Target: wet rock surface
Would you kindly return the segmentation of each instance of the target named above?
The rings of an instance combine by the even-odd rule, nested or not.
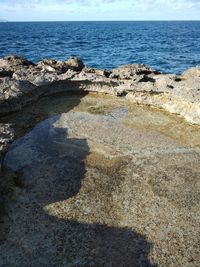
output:
[[[124,98],[96,94],[74,95],[64,94],[56,97],[41,99],[33,108],[29,106],[19,113],[6,116],[4,120],[15,124],[16,134],[21,137],[12,144],[5,157],[4,166],[20,174],[22,182],[16,199],[9,209],[8,214],[10,229],[5,240],[1,244],[0,266],[137,266],[199,266],[199,240],[200,224],[199,203],[200,189],[199,185],[200,169],[200,128],[189,124],[175,116],[151,109],[134,105]],[[37,125],[32,130],[20,128],[32,123]]]

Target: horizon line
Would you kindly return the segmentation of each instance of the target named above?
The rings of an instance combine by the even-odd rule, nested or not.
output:
[[[5,20],[1,21],[0,19],[0,22],[8,23],[9,22],[185,22],[189,21],[200,22],[200,19],[196,20],[190,19],[185,19],[181,20],[181,19],[176,20],[172,19],[162,19],[164,20],[157,19],[147,20],[143,19],[145,20]]]

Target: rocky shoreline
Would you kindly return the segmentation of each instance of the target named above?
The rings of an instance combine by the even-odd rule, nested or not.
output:
[[[190,123],[200,125],[200,67],[196,67],[185,71],[182,75],[178,76],[174,74],[162,74],[154,70],[147,66],[140,64],[125,65],[109,71],[86,67],[80,59],[76,58],[71,58],[67,61],[45,60],[35,64],[25,59],[15,56],[11,56],[0,60],[0,116],[20,109],[31,102],[36,101],[40,96],[55,94],[59,92],[74,91],[100,92],[108,94],[126,97],[135,103],[147,105],[163,109],[182,116]]]
[[[62,92],[91,92],[104,93],[124,97],[133,103],[150,106],[168,111],[168,112],[177,114],[181,116],[187,121],[192,124],[200,125],[200,67],[196,67],[186,70],[182,75],[178,76],[174,74],[162,74],[142,64],[125,65],[111,70],[103,70],[86,67],[79,58],[73,57],[66,61],[58,61],[53,59],[45,60],[35,64],[23,58],[16,56],[8,56],[0,60],[0,117],[20,110],[25,106],[36,101],[43,96],[47,96]],[[13,140],[13,130],[11,125],[0,123],[0,150],[2,154],[5,151],[8,143]]]

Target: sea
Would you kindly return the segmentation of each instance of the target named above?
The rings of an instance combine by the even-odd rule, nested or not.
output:
[[[117,21],[111,22],[105,21],[99,22],[95,21],[93,22],[12,22],[0,23],[0,57],[2,57],[13,54],[25,57],[33,62],[37,62],[45,58],[54,58],[60,60],[65,60],[71,56],[78,56],[83,59],[84,63],[88,66],[109,69],[125,64],[134,63],[143,63],[151,67],[164,73],[174,73],[179,74],[186,69],[200,64],[200,21]]]

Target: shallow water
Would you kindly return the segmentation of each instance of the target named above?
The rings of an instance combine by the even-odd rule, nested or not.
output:
[[[158,132],[162,135],[170,137],[183,145],[194,147],[200,150],[200,127],[188,123],[180,117],[167,112],[145,106],[135,105],[124,99],[117,97],[101,94],[97,94],[95,93],[75,95],[67,93],[61,93],[56,96],[42,98],[42,99],[30,106],[25,107],[21,112],[10,114],[0,119],[0,122],[14,123],[15,127],[17,138],[22,136],[29,131],[38,123],[46,119],[46,118],[65,113],[71,110],[75,111],[86,112],[93,114],[107,114],[120,117],[121,116],[125,125],[131,128],[139,128],[143,131],[149,131],[153,130]]]
[[[200,232],[199,221],[200,185],[199,181],[200,173],[200,128],[190,125],[176,116],[150,108],[133,105],[121,98],[95,94],[77,95],[61,94],[60,96],[42,99],[32,107],[27,107],[20,113],[14,114],[10,117],[10,122],[15,122],[19,138],[11,145],[4,162],[6,166],[19,173],[23,182],[15,203],[9,212],[11,230],[1,248],[0,262],[7,266],[27,266],[28,262],[36,266],[112,266],[117,267],[130,266],[190,266],[191,258],[193,266],[199,266],[199,237]],[[27,124],[26,129],[21,126]]]

